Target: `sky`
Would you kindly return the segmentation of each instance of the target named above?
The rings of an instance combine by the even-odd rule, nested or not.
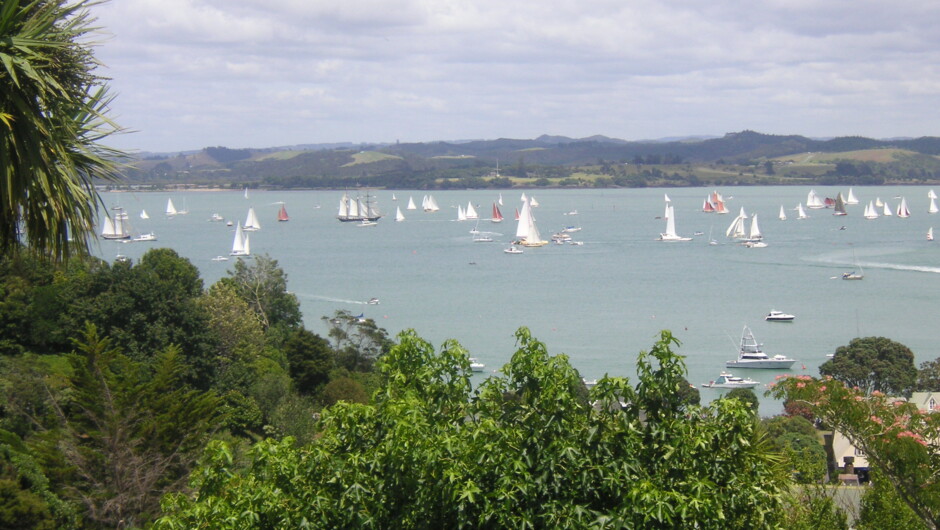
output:
[[[106,139],[105,144],[130,151],[173,152],[216,146],[254,148],[337,142],[372,143],[419,142],[506,138],[529,139],[545,134],[580,138],[599,134],[628,141],[749,131],[822,137],[857,135],[875,138],[940,136],[940,1],[927,0],[434,0],[114,0],[90,9],[102,31],[94,36],[94,52],[115,99],[109,115],[128,132]]]

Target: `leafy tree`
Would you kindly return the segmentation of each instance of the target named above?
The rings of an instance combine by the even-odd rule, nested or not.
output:
[[[876,390],[867,395],[864,390],[852,388],[834,378],[815,379],[808,376],[785,378],[771,390],[776,398],[784,397],[805,404],[815,415],[847,437],[853,444],[865,453],[871,466],[880,473],[898,496],[928,528],[940,528],[940,477],[935,471],[940,468],[940,453],[936,444],[940,437],[940,414],[922,414],[914,404],[888,398],[881,392]]]
[[[389,339],[386,330],[378,327],[373,319],[361,318],[351,315],[347,310],[337,310],[333,317],[321,317],[330,326],[328,335],[333,342],[332,346],[335,353],[337,365],[352,371],[370,371],[375,360],[390,350],[394,343]]]
[[[214,393],[189,390],[182,384],[183,366],[177,349],[169,348],[159,355],[151,370],[125,357],[112,347],[109,339],[101,337],[94,325],[89,325],[82,340],[76,342],[77,352],[69,357],[71,372],[64,392],[46,386],[45,391],[55,412],[55,421],[50,424],[22,409],[16,411],[30,417],[41,430],[33,443],[48,465],[66,466],[67,482],[60,485],[66,495],[84,505],[86,519],[96,526],[113,527],[124,525],[132,526],[147,521],[157,508],[159,498],[163,493],[179,488],[198,451],[219,420],[218,401]],[[45,378],[35,383],[45,386]]]
[[[264,353],[265,345],[263,330],[258,316],[250,310],[248,304],[238,296],[233,285],[222,283],[217,283],[196,301],[207,318],[207,325],[212,334],[212,342],[215,346],[216,352],[214,363],[215,388],[244,390],[255,376],[256,362]]]
[[[884,479],[876,469],[872,477],[871,486],[865,490],[861,498],[859,515],[855,527],[859,530],[881,530],[889,528],[911,530],[924,530],[928,528],[909,507],[898,496],[888,481]]]
[[[832,491],[821,485],[797,487],[792,489],[786,503],[784,523],[780,526],[792,530],[816,530],[820,529],[833,530],[849,530],[846,513],[835,504]]]
[[[96,204],[101,201],[93,186],[93,179],[117,180],[117,161],[121,153],[98,143],[119,129],[106,115],[111,98],[103,79],[94,74],[98,67],[86,38],[94,23],[88,9],[96,2],[89,0],[4,0],[0,6],[0,177],[0,250],[4,255],[19,251],[21,241],[33,249],[57,259],[67,258],[74,253],[84,254],[96,220]]]
[[[333,367],[333,351],[328,341],[304,328],[297,328],[283,345],[289,365],[289,371],[299,393],[306,395],[314,395],[320,387],[329,381],[329,374]]]
[[[915,384],[915,391],[932,392],[940,391],[940,358],[931,361],[926,361],[921,364],[917,374],[917,378]]]
[[[266,255],[254,257],[252,265],[248,265],[245,260],[238,260],[235,264],[235,268],[229,277],[219,281],[233,286],[240,297],[246,301],[251,309],[256,313],[264,329],[279,325],[291,328],[299,326],[302,320],[297,297],[287,291],[287,275],[278,265],[277,261]]]
[[[518,349],[500,375],[484,382],[475,397],[471,397],[469,357],[456,341],[446,341],[438,351],[410,331],[398,335],[398,344],[377,361],[387,384],[369,404],[338,403],[323,413],[321,435],[307,447],[296,448],[291,440],[261,442],[251,450],[251,467],[240,473],[226,444],[212,444],[191,480],[193,494],[169,494],[155,528],[326,527],[370,527],[391,528],[525,527],[726,528],[772,527],[780,523],[782,484],[779,466],[762,444],[751,414],[738,400],[721,400],[706,407],[689,406],[676,396],[685,374],[684,364],[670,349],[677,341],[666,331],[650,353],[641,352],[638,362],[639,384],[634,388],[623,378],[603,378],[584,400],[579,377],[564,355],[553,356],[523,328],[517,332]]]
[[[726,399],[736,399],[741,401],[746,404],[749,409],[756,415],[759,409],[759,402],[758,398],[752,389],[742,388],[736,388],[731,390],[723,396]]]
[[[833,358],[820,365],[820,375],[829,376],[851,387],[857,387],[867,393],[877,391],[896,396],[908,396],[913,389],[917,375],[917,371],[914,364],[914,354],[907,346],[883,337],[854,338],[847,346],[841,346],[837,348]]]

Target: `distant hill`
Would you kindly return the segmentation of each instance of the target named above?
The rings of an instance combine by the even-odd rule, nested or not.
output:
[[[877,139],[858,137],[813,139],[797,135],[768,135],[749,130],[716,137],[689,137],[631,142],[599,135],[578,139],[546,134],[534,139],[508,139],[359,145],[349,144],[303,144],[289,147],[234,149],[218,146],[180,154],[150,154],[137,160],[126,175],[132,183],[160,185],[175,183],[211,185],[289,187],[353,187],[360,186],[426,188],[449,187],[508,187],[514,185],[704,185],[716,179],[731,179],[738,183],[787,183],[786,177],[814,180],[840,178],[847,171],[850,175],[875,176],[870,182],[932,182],[940,178],[940,137]],[[809,153],[828,153],[826,157],[799,157]],[[862,152],[885,149],[876,156]]]

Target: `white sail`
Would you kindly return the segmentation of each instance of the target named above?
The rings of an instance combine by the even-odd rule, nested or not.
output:
[[[533,197],[531,197],[529,203],[530,201],[530,206],[534,208],[539,206],[539,202]]]
[[[415,210],[417,209],[412,197],[409,197],[408,204],[406,208],[408,210]]]
[[[888,204],[883,202],[882,206],[883,210],[882,215],[885,216],[892,216],[893,214]]]
[[[807,197],[807,207],[811,209],[820,209],[826,207],[820,197],[816,194],[815,190],[810,190]]]
[[[933,189],[930,189],[928,192],[928,198],[933,199],[937,199],[938,197],[936,193],[935,193]]]
[[[478,214],[474,207],[473,207],[472,203],[468,202],[468,205],[465,211],[466,219],[474,220],[479,218]]]
[[[140,214],[140,218],[143,219],[148,219],[150,218],[146,211],[147,210],[142,210]]]
[[[238,221],[232,248],[230,255],[235,256],[245,256],[250,254],[247,248],[247,235],[243,231],[240,221]]]
[[[730,238],[743,239],[746,237],[745,224],[744,222],[747,218],[744,208],[742,207],[738,216],[731,223],[726,231],[726,236]]]
[[[429,194],[427,200],[427,205],[425,206],[425,210],[430,212],[434,212],[439,211],[439,207],[435,199]]]
[[[344,193],[340,200],[337,217],[340,218],[346,218],[349,214],[349,199],[348,195],[344,191]]]
[[[872,201],[869,201],[868,205],[865,208],[863,216],[867,219],[875,219],[879,217],[879,215]]]
[[[250,207],[247,215],[245,224],[243,228],[246,231],[256,231],[261,229],[259,220],[253,208],[254,207]]]
[[[666,205],[666,217],[667,221],[666,226],[666,231],[660,235],[659,240],[664,241],[691,241],[691,238],[679,236],[676,231],[675,222],[674,207],[671,205]]]
[[[505,205],[503,203],[503,198],[501,193],[499,194],[498,203],[501,206]]]
[[[934,239],[933,233],[933,229],[931,226],[928,230],[927,235],[927,240],[929,241],[933,241]]]
[[[397,201],[397,198],[393,192],[392,197],[392,201]]]
[[[787,218],[783,205],[781,205],[780,208],[778,218],[781,220],[787,220]]]
[[[244,197],[245,199],[249,199],[249,192],[247,187],[245,187],[244,190]]]
[[[859,203],[858,199],[855,196],[852,188],[850,187],[847,198],[845,200],[845,204],[853,205]]]
[[[528,202],[528,199],[525,193],[523,192],[521,195],[521,199],[519,199],[523,202]]]
[[[938,206],[936,202],[936,198],[935,197],[931,197],[928,209],[928,213],[932,214],[937,213],[938,213]]]
[[[400,222],[405,220],[405,218],[402,212],[400,207],[396,207],[396,215],[395,220]]]
[[[174,216],[178,213],[175,207],[171,198],[169,198],[167,203],[166,210],[166,215],[169,216]]]
[[[881,197],[877,197],[874,203],[875,207],[880,208],[881,208],[884,206],[884,202],[879,198]]]
[[[465,212],[462,206],[458,204],[457,209],[457,221],[463,221],[467,220],[467,217]]]
[[[906,202],[906,198],[902,197],[897,210],[897,215],[902,218],[906,218],[910,216],[910,212]]]
[[[529,216],[529,206],[527,201],[523,201],[523,205],[518,217],[517,222],[516,237],[520,240],[525,240],[528,235],[529,224],[526,218]]]
[[[754,241],[762,239],[762,234],[759,228],[758,223],[758,216],[756,213],[752,215],[750,229],[748,236],[748,240]]]
[[[115,230],[114,225],[110,217],[106,215],[104,219],[103,224],[101,235],[106,239],[115,235]]]
[[[797,209],[797,218],[798,220],[802,220],[807,218],[807,215],[803,207],[802,203],[799,203]]]

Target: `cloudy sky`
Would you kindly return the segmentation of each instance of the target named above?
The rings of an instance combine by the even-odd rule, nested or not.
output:
[[[219,145],[234,148],[333,142],[413,142],[466,139],[533,138],[543,134],[583,137],[598,134],[631,140],[693,135],[716,135],[748,129],[771,134],[799,134],[817,137],[852,135],[878,137],[940,135],[940,1],[924,0],[504,0],[113,0],[92,10],[104,32],[95,52],[116,95],[112,116],[133,133],[110,139],[110,146],[147,151],[179,151]]]

